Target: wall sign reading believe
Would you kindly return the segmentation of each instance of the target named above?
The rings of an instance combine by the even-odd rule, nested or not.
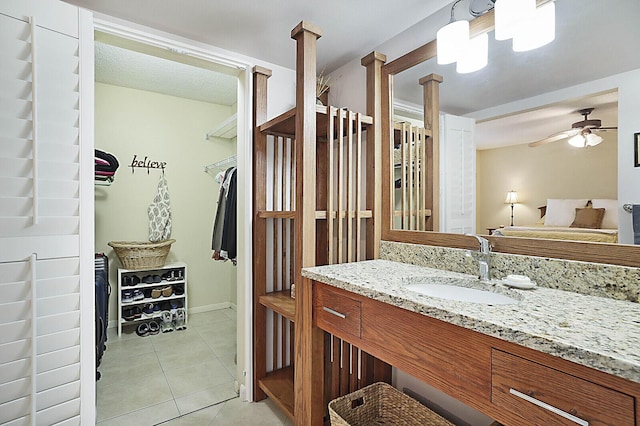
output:
[[[149,175],[150,169],[159,169],[164,170],[166,166],[166,162],[153,161],[149,160],[146,155],[143,160],[138,160],[138,156],[134,154],[132,162],[129,166],[132,170],[132,175],[135,171],[135,168],[146,168]]]

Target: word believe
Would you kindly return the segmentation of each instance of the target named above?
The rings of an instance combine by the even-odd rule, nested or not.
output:
[[[149,175],[150,169],[159,169],[164,170],[166,166],[167,162],[150,161],[146,155],[143,160],[138,160],[136,155],[134,154],[131,164],[127,167],[131,167],[133,174],[136,168],[146,168]]]

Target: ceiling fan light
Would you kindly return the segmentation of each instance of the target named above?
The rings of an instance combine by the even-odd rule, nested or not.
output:
[[[598,135],[592,133],[588,133],[590,134],[585,135],[586,142],[586,146],[595,146],[599,144],[603,141],[603,138]]]
[[[586,146],[586,142],[585,137],[581,134],[579,134],[569,138],[567,142],[571,145],[578,148],[582,148]]]
[[[438,30],[436,35],[437,43],[437,63],[442,65],[452,63],[458,61],[463,54],[469,42],[469,22],[465,20],[451,22]]]
[[[497,0],[494,7],[495,15],[495,40],[507,40],[514,37],[517,29],[521,26],[523,22],[530,19],[534,14],[536,7],[536,0]]]
[[[488,64],[488,35],[485,33],[470,39],[463,54],[458,60],[456,67],[456,71],[459,73],[469,73],[474,72],[483,68]]]
[[[536,9],[531,19],[524,21],[516,31],[513,37],[513,50],[517,52],[522,52],[532,50],[543,46],[549,43],[555,39],[555,3],[551,1]]]

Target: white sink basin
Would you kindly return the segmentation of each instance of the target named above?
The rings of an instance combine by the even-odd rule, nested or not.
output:
[[[516,303],[519,301],[503,294],[491,291],[448,284],[441,284],[421,283],[419,284],[410,284],[404,287],[408,290],[431,297],[465,302],[469,302],[490,305],[503,305]]]

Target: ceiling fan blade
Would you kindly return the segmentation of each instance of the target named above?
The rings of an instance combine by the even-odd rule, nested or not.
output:
[[[581,132],[583,128],[574,128],[574,129],[562,131],[551,135],[545,138],[528,144],[529,147],[535,147],[543,145],[548,143],[557,141],[568,138],[577,134]]]
[[[589,129],[593,132],[607,132],[616,131],[619,129],[616,127],[598,127],[600,128],[595,128]]]

